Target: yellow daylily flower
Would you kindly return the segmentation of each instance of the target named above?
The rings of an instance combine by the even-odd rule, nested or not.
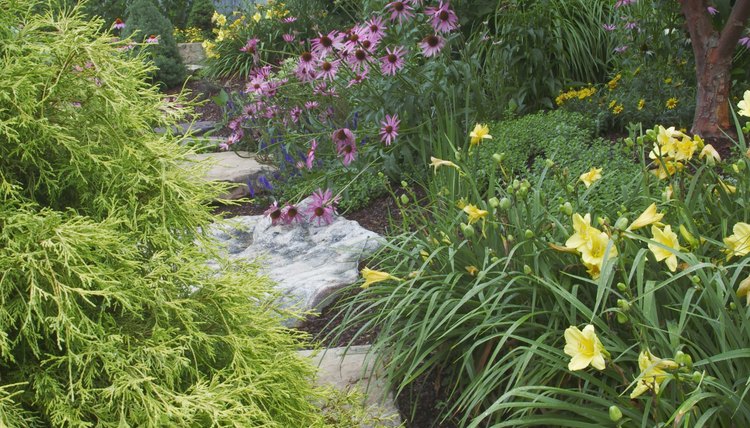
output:
[[[665,213],[658,213],[656,209],[656,204],[652,203],[632,224],[626,229],[630,231],[635,230],[643,227],[660,221],[663,217]]]
[[[570,326],[564,333],[566,344],[564,348],[564,353],[572,357],[568,366],[569,370],[574,371],[584,369],[590,365],[599,370],[605,370],[605,357],[607,353],[601,342],[597,336],[593,325],[589,324],[584,327],[583,332],[574,326]]]
[[[471,276],[476,276],[476,275],[479,271],[477,267],[473,265],[469,265],[471,266],[466,266],[465,269]]]
[[[671,176],[677,171],[681,171],[684,167],[682,163],[669,160],[665,160],[658,162],[657,170],[651,170],[652,173],[656,175],[660,179],[666,179]]]
[[[739,109],[738,114],[746,117],[750,117],[750,90],[746,90],[744,93],[743,98],[737,105]]]
[[[706,144],[701,151],[699,155],[699,159],[703,159],[705,156],[706,161],[709,165],[713,165],[717,162],[721,162],[721,158],[720,155],[711,144]]]
[[[750,253],[750,224],[739,222],[733,226],[733,234],[723,239],[724,242],[727,247],[727,260],[734,256],[744,256]]]
[[[487,125],[481,125],[477,123],[474,128],[470,133],[470,139],[471,137],[470,145],[473,146],[477,145],[484,139],[490,139],[494,138],[489,134],[489,129]]]
[[[256,12],[252,17],[252,18],[255,22],[259,22],[262,18],[262,15],[258,12]]]
[[[658,358],[652,354],[648,349],[640,353],[638,360],[639,367],[641,371],[636,386],[629,396],[633,399],[641,395],[648,390],[653,390],[655,394],[658,394],[660,385],[668,376],[666,369],[675,369],[680,366],[672,360]]]
[[[741,282],[736,293],[739,298],[746,297],[746,304],[750,306],[750,276],[749,276]]]
[[[666,225],[663,229],[660,229],[654,224],[651,229],[655,243],[649,243],[648,247],[654,255],[657,262],[664,260],[671,273],[675,271],[678,263],[675,252],[679,251],[680,247],[677,234],[673,232],[670,225]],[[658,243],[664,246],[664,247],[655,244]]]
[[[576,249],[587,244],[590,240],[590,236],[593,234],[598,234],[599,230],[591,226],[591,215],[588,213],[582,217],[576,212],[572,217],[574,234],[569,237],[565,244],[566,247]]]
[[[675,143],[675,149],[674,160],[679,161],[690,160],[694,154],[697,148],[697,143],[690,138],[685,135],[683,138]]]
[[[472,204],[464,206],[463,210],[468,216],[468,223],[473,224],[479,220],[485,218],[489,214],[488,211],[479,209],[479,208]]]
[[[587,189],[595,182],[602,178],[601,171],[602,173],[602,168],[597,168],[593,167],[591,170],[583,174],[578,178],[582,181]]]
[[[366,280],[360,287],[364,289],[368,288],[371,284],[388,280],[400,280],[400,279],[386,272],[372,270],[368,268],[365,268],[361,270],[362,277]]]
[[[590,239],[587,244],[578,248],[584,265],[588,268],[588,272],[594,280],[598,278],[605,261],[605,254],[608,259],[618,256],[618,252],[617,247],[613,245],[608,249],[610,238],[605,232],[590,234]]]
[[[435,168],[435,173],[437,169],[437,168],[441,166],[446,166],[454,168],[458,170],[460,170],[459,166],[454,163],[450,161],[439,159],[434,157],[430,157],[431,161],[430,166]]]

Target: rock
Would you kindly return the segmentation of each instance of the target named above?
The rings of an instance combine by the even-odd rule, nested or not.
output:
[[[197,154],[188,156],[188,161],[209,161],[213,166],[208,170],[203,178],[207,180],[218,181],[225,181],[239,184],[228,194],[222,196],[222,199],[237,199],[249,196],[256,191],[263,191],[262,178],[274,173],[275,169],[271,166],[259,163],[253,153],[241,151],[236,153],[232,151],[226,151],[224,152]]]
[[[205,50],[200,42],[195,42],[191,43],[177,43],[179,54],[184,64],[193,65],[198,65],[203,64],[206,58]]]
[[[213,231],[214,236],[224,244],[227,258],[253,261],[261,257],[262,270],[277,283],[277,287],[282,293],[281,306],[288,308],[295,308],[303,311],[322,310],[328,303],[325,298],[338,289],[357,281],[359,261],[371,255],[384,244],[385,240],[379,235],[361,227],[357,222],[336,215],[331,225],[318,226],[305,222],[298,224],[272,226],[269,218],[265,216],[241,216],[226,220],[227,225]],[[298,204],[302,214],[311,202],[311,197]],[[293,325],[297,321],[287,320],[286,325]]]
[[[204,133],[210,130],[212,130],[216,127],[216,123],[212,121],[196,121],[191,123],[182,123],[174,125],[171,128],[174,134],[184,135],[190,132],[194,135],[199,135]],[[157,134],[162,134],[166,132],[166,128],[158,127],[153,129]]]
[[[373,371],[373,356],[368,354],[371,347],[367,346],[353,346],[348,348],[334,348],[317,351],[298,351],[301,355],[312,358],[313,364],[318,366],[318,376],[316,381],[319,386],[331,386],[344,392],[356,386],[361,392],[366,392],[367,399],[364,404],[368,412],[368,416],[379,421],[378,427],[395,427],[400,426],[400,417],[391,392],[386,389],[386,385],[378,371]]]

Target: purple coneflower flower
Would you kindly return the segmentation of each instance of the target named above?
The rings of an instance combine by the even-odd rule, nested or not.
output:
[[[391,13],[390,20],[393,21],[398,20],[401,24],[403,20],[408,19],[414,16],[412,7],[402,1],[394,1],[387,4],[387,6]]]
[[[334,144],[338,147],[343,145],[354,144],[356,138],[351,130],[347,128],[341,128],[333,132],[332,136],[332,140]]]
[[[347,52],[350,52],[357,48],[361,42],[367,38],[366,28],[364,27],[356,26],[346,35],[344,44],[342,49]]]
[[[350,144],[343,144],[338,146],[337,149],[338,155],[343,157],[342,161],[345,166],[350,165],[352,161],[354,161],[356,157],[357,147],[355,142],[351,142]]]
[[[152,44],[158,44],[159,42],[159,36],[155,35],[150,35],[145,41],[145,43]]]
[[[380,121],[382,126],[379,133],[382,142],[384,142],[386,146],[389,146],[395,139],[398,135],[398,132],[400,121],[398,118],[397,114],[393,115],[386,115],[384,121]]]
[[[313,53],[317,54],[318,56],[322,57],[330,53],[335,49],[339,49],[342,45],[341,40],[342,36],[339,32],[334,30],[329,33],[325,35],[320,34],[318,38],[314,38],[311,42],[312,48]]]
[[[629,22],[625,24],[624,27],[627,30],[629,30],[637,28],[637,22]]]
[[[433,7],[425,9],[425,14],[431,17],[431,24],[436,32],[441,32],[446,33],[452,31],[457,28],[458,20],[457,16],[453,10],[450,7],[449,3],[445,3],[441,0],[437,8]]]
[[[316,108],[319,107],[319,103],[316,101],[308,101],[304,103],[306,110],[311,110]]]
[[[363,49],[356,49],[350,57],[348,61],[349,63],[355,71],[363,70],[368,68],[368,63],[369,55],[367,51]]]
[[[298,106],[294,106],[290,111],[290,117],[293,123],[298,123],[302,113],[302,109]]]
[[[383,74],[390,75],[395,75],[396,72],[404,67],[405,60],[404,59],[405,49],[402,47],[397,47],[392,50],[390,48],[386,48],[387,55],[383,56],[381,59],[381,69]]]
[[[286,43],[292,43],[295,39],[295,35],[293,34],[284,34],[283,33],[282,38]]]
[[[308,170],[311,170],[313,166],[313,163],[315,159],[315,154],[318,144],[317,140],[313,139],[311,142],[311,147],[307,154],[305,161],[306,166]]]
[[[125,24],[118,16],[112,26],[113,29],[121,30],[125,28]]]
[[[351,87],[352,86],[360,83],[366,79],[368,74],[369,68],[365,68],[361,73],[355,74],[353,78],[349,81],[347,87]]]
[[[617,0],[617,1],[614,6],[616,8],[623,7],[621,6],[626,6],[632,4],[636,2],[636,0]]]
[[[302,217],[300,213],[298,208],[294,205],[287,203],[282,210],[281,215],[282,222],[285,224],[291,224],[295,222],[302,222]]]
[[[621,45],[623,46],[619,46],[615,48],[614,47],[614,52],[618,53],[622,53],[626,51],[628,48],[628,46],[626,45]]]
[[[291,17],[286,17],[281,20],[282,23],[292,23],[296,21],[298,19],[295,17],[289,16]]]
[[[339,60],[334,60],[330,61],[324,60],[319,63],[317,78],[320,78],[328,80],[333,80],[337,74],[339,65]]]
[[[302,70],[308,72],[315,70],[316,57],[310,52],[303,52],[300,56],[297,67],[298,70]]]
[[[243,47],[239,49],[242,53],[243,52],[253,55],[255,61],[256,60],[257,62],[258,52],[257,47],[259,40],[260,39],[254,38],[250,39],[248,39],[246,43]]]
[[[435,56],[441,51],[445,44],[445,40],[440,35],[434,34],[426,37],[418,44],[422,50],[422,54],[426,57],[430,57]]]
[[[278,204],[275,200],[263,214],[270,218],[272,225],[275,225],[282,221],[282,209],[278,207]]]
[[[604,30],[610,32],[615,30],[616,29],[616,25],[614,24],[603,24],[602,26]]]
[[[254,93],[259,95],[263,95],[268,88],[268,84],[261,76],[257,76],[251,80],[246,86],[245,91],[247,93]]]
[[[310,214],[309,221],[311,222],[316,222],[320,226],[323,222],[327,225],[333,223],[333,216],[336,212],[336,205],[338,201],[338,197],[333,199],[331,190],[329,188],[324,192],[319,189],[311,195],[313,200],[306,212]]]
[[[707,12],[711,15],[713,16],[717,14],[718,12],[718,11],[715,7],[709,6],[707,8]]]
[[[374,17],[367,21],[366,22],[366,33],[367,39],[374,43],[379,42],[385,35],[385,25],[382,17]]]
[[[741,45],[745,46],[746,48],[750,48],[750,37],[748,37],[747,36],[739,39],[738,43]]]

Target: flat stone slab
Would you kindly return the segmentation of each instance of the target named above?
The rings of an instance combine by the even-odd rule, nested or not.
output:
[[[263,176],[267,176],[273,173],[276,169],[268,165],[259,163],[253,153],[242,151],[235,152],[229,151],[212,153],[196,154],[188,156],[188,161],[207,161],[212,165],[203,178],[212,181],[224,181],[238,184],[228,195],[224,195],[222,199],[237,199],[249,196],[251,195],[249,185],[253,186],[254,191],[262,191],[263,187],[258,180]]]
[[[183,123],[172,125],[171,129],[174,134],[184,135],[190,132],[194,135],[199,135],[204,133],[210,130],[213,130],[216,126],[216,122],[210,121],[196,121],[189,123]],[[166,128],[158,127],[153,130],[158,134],[163,134],[166,132]]]
[[[366,357],[370,349],[369,345],[363,346],[353,346],[349,348],[332,348],[319,351],[304,350],[299,352],[300,355],[311,358],[314,365],[318,366],[317,384],[321,386],[331,386],[342,391],[347,391],[354,387],[366,394],[366,400],[364,404],[370,417],[374,419],[378,427],[396,427],[401,426],[400,415],[394,401],[393,394],[387,390],[385,382],[377,371],[373,372],[373,357]]]
[[[216,227],[212,234],[225,246],[226,258],[239,260],[260,261],[262,271],[277,283],[277,289],[283,294],[280,303],[283,307],[297,309],[302,311],[321,310],[329,303],[326,298],[336,290],[356,282],[359,276],[359,261],[370,256],[385,243],[385,239],[376,233],[363,228],[355,221],[336,216],[330,225],[318,226],[305,222],[288,225],[272,225],[268,216],[239,216],[226,220],[225,225]],[[297,205],[303,214],[311,202],[310,197]],[[285,324],[294,325],[297,321],[287,320]]]
[[[178,52],[184,64],[202,64],[206,58],[206,54],[201,42],[191,42],[189,43],[177,43]]]

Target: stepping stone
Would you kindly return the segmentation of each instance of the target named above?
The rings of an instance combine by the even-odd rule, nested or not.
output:
[[[272,226],[269,217],[262,216],[240,216],[228,219],[213,230],[213,236],[224,246],[226,253],[223,257],[230,260],[260,261],[261,271],[276,282],[276,287],[281,293],[280,306],[288,308],[293,308],[304,312],[313,310],[320,311],[331,302],[327,298],[333,292],[359,280],[359,261],[375,253],[386,241],[381,236],[360,226],[357,222],[336,215],[330,225],[317,226],[306,222]],[[301,214],[305,212],[312,199],[308,198],[297,205]],[[283,320],[288,327],[298,324],[299,320]]]
[[[391,392],[386,390],[385,382],[376,370],[373,374],[373,355],[367,356],[370,349],[370,345],[346,347],[333,348],[316,351],[307,350],[299,351],[300,355],[311,358],[314,365],[318,366],[318,376],[316,382],[319,386],[331,386],[342,391],[347,391],[354,387],[367,394],[365,404],[368,415],[377,421],[379,427],[396,427],[401,426],[400,416]]]
[[[202,64],[206,58],[206,54],[201,42],[192,42],[190,43],[178,43],[177,45],[179,54],[184,64]]]
[[[238,184],[227,195],[223,195],[221,199],[237,199],[249,196],[251,195],[249,184],[257,191],[261,190],[263,186],[258,186],[258,179],[262,176],[267,176],[271,174],[276,170],[272,167],[258,162],[254,153],[243,151],[225,151],[222,152],[198,154],[188,155],[188,161],[197,161],[195,162],[208,161],[212,166],[206,172],[203,179],[213,181],[224,181]]]
[[[171,129],[174,134],[182,135],[186,134],[190,131],[194,135],[199,135],[216,128],[216,122],[210,121],[197,121],[189,123],[182,123],[171,126]],[[162,127],[158,127],[153,130],[158,134],[164,134],[166,131],[166,129]]]

